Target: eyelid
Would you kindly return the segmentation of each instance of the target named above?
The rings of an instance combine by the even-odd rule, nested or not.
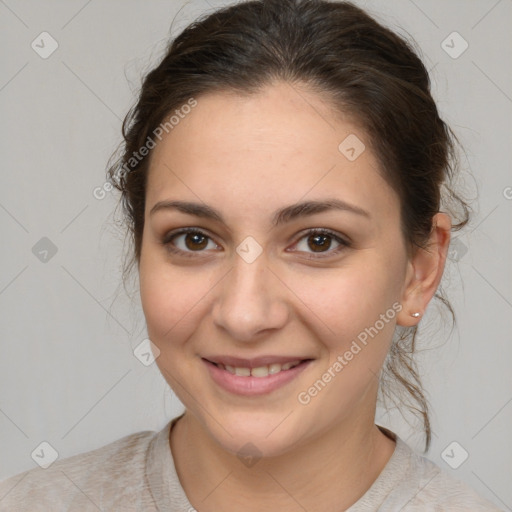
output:
[[[327,228],[309,228],[297,234],[297,241],[292,245],[296,245],[304,238],[315,235],[326,235],[330,237],[340,244],[337,248],[323,252],[318,252],[290,251],[293,252],[303,252],[307,255],[306,258],[318,260],[324,258],[329,258],[337,255],[344,249],[351,247],[352,243],[349,239],[334,231]]]
[[[309,254],[308,259],[316,259],[327,258],[336,255],[344,249],[351,247],[352,244],[349,238],[327,228],[308,228],[297,234],[297,238],[293,245],[297,245],[302,239],[308,236],[319,235],[328,235],[341,245],[335,249],[323,252],[313,253],[308,253],[304,251],[290,251]],[[195,257],[207,251],[184,251],[175,247],[171,242],[173,238],[189,233],[202,235],[209,239],[218,245],[214,238],[208,231],[203,228],[196,227],[192,227],[181,228],[171,231],[165,235],[161,243],[172,253],[182,255],[186,257]]]
[[[179,236],[189,234],[189,233],[202,235],[209,239],[218,245],[214,238],[208,231],[203,228],[196,227],[190,226],[192,227],[181,228],[171,231],[165,234],[161,243],[170,252],[174,254],[178,254],[187,257],[195,257],[195,256],[205,252],[206,251],[184,251],[176,247],[172,244],[171,240]]]

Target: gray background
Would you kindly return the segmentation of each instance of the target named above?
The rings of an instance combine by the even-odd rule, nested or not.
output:
[[[118,196],[106,192],[103,198],[94,190],[104,185],[106,162],[120,141],[120,122],[133,102],[143,74],[160,59],[174,15],[173,35],[202,13],[230,2],[109,0],[40,1],[0,0],[0,34],[3,57],[0,82],[2,172],[0,188],[1,264],[0,289],[1,345],[0,370],[0,480],[36,466],[30,455],[43,440],[49,442],[62,458],[96,448],[139,430],[158,430],[182,409],[154,364],[146,367],[133,355],[133,349],[147,337],[136,287],[131,299],[120,284],[123,236],[116,227],[113,215]],[[435,347],[419,358],[433,411],[434,438],[428,457],[506,510],[512,510],[511,468],[512,384],[512,314],[511,227],[512,198],[511,147],[512,117],[511,42],[512,0],[357,1],[388,25],[415,38],[432,73],[434,95],[445,120],[452,125],[467,151],[461,162],[471,172],[461,184],[470,196],[478,196],[474,221],[454,245],[443,284],[455,309],[459,326],[453,331],[438,328],[440,311],[432,302],[421,325],[423,346]],[[398,415],[378,410],[378,421],[393,428],[414,447],[421,448],[421,440]],[[45,30],[60,46],[45,60],[30,45]],[[456,59],[444,50],[441,43],[456,30],[470,46]],[[446,463],[441,453],[455,440],[458,444],[450,458],[457,460],[465,448],[470,457],[455,470]],[[40,252],[49,246],[48,238],[58,252]],[[460,38],[447,43],[460,50]]]

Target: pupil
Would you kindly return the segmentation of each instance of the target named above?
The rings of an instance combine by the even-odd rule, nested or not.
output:
[[[328,249],[330,245],[330,241],[329,243],[325,243],[325,242],[329,237],[330,239],[329,235],[315,235],[311,237],[314,241],[314,245],[310,246],[315,252],[322,252],[322,251],[318,249],[323,249],[327,248]],[[321,240],[323,239],[325,241],[322,243],[317,243]]]
[[[196,233],[188,233],[185,239],[187,248],[190,249],[204,248],[207,244],[206,241],[206,237],[200,234]],[[192,247],[189,242],[192,238]],[[201,239],[202,239],[203,243],[197,241]]]

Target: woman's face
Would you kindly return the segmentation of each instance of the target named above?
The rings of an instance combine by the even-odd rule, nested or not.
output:
[[[354,123],[337,119],[317,95],[280,82],[249,98],[219,93],[197,98],[197,105],[155,146],[147,186],[145,221],[139,270],[141,296],[149,337],[161,352],[156,361],[165,379],[200,425],[227,450],[235,453],[250,441],[263,455],[276,455],[338,427],[361,421],[373,424],[379,372],[390,345],[409,269],[400,224],[398,197],[377,171],[378,165],[364,133]],[[294,205],[309,201],[346,203],[354,209],[318,208],[289,209]],[[216,211],[216,216],[191,214],[164,204],[173,201],[193,203],[204,212]],[[331,234],[306,233],[313,228],[328,230]],[[193,226],[200,234],[178,233]]]

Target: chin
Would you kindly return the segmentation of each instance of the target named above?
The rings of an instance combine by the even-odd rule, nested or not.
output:
[[[247,412],[234,411],[230,414],[223,413],[221,425],[211,418],[203,419],[210,436],[226,451],[240,457],[248,456],[261,457],[272,457],[284,454],[294,447],[305,433],[296,426],[291,414],[287,419],[287,413],[271,413],[263,414],[259,411]]]

